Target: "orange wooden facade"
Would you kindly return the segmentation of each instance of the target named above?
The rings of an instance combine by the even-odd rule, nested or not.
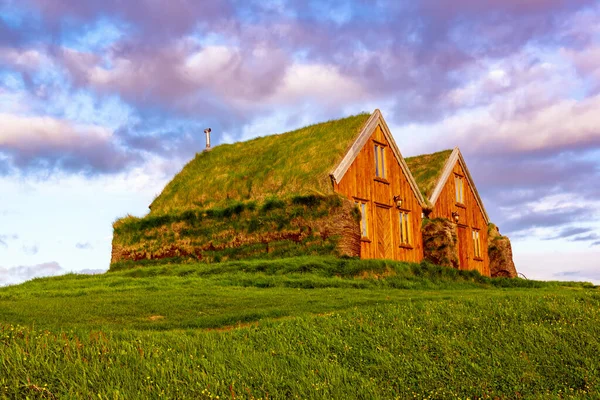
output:
[[[463,168],[458,159],[453,167],[453,172],[446,181],[442,190],[433,207],[430,218],[446,218],[454,222],[453,213],[458,213],[457,231],[458,235],[458,246],[460,269],[469,270],[478,270],[482,275],[490,276],[489,260],[487,248],[487,224],[483,213],[477,202],[476,197]],[[464,191],[462,203],[456,202],[456,177],[462,177]],[[476,255],[474,232],[479,232],[480,256]]]
[[[395,156],[390,145],[383,132],[381,126],[377,125],[371,136],[352,163],[339,183],[334,183],[335,190],[352,200],[366,204],[367,228],[367,235],[361,239],[361,258],[380,258],[414,262],[420,262],[423,258],[423,250],[421,230],[422,214],[422,207],[416,195],[412,190],[407,177]],[[376,175],[375,145],[384,149],[384,161],[385,179]],[[401,233],[400,213],[402,212],[409,215],[408,232]],[[399,209],[393,197],[403,200]],[[403,244],[402,240],[408,235],[409,244]]]

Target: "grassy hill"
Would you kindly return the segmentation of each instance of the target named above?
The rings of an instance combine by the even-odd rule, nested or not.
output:
[[[219,145],[208,152],[200,153],[182,169],[151,204],[151,215],[178,214],[186,211],[214,207],[225,207],[240,201],[254,200],[260,202],[272,197],[284,199],[293,195],[332,194],[333,192],[329,175],[341,160],[371,114],[363,113],[357,115],[312,125],[290,132],[257,138],[250,141]]]
[[[494,279],[442,267],[375,260],[365,261],[327,257],[301,257],[279,260],[240,261],[216,264],[150,266],[93,276],[72,275],[34,280],[18,286],[0,288],[0,398],[17,398],[321,398],[596,398],[600,390],[600,292],[590,284]]]

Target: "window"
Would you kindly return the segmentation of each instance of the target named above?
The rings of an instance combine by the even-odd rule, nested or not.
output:
[[[361,215],[361,220],[360,224],[361,232],[361,237],[366,238],[368,237],[367,220],[367,207],[366,202],[362,201],[356,201],[355,199],[355,203],[358,207],[360,211]]]
[[[478,230],[473,230],[472,235],[473,233],[474,258],[480,258],[482,257],[481,252],[481,248],[479,232]]]
[[[400,226],[400,244],[406,246],[411,246],[411,231],[410,212],[401,211],[399,212]]]
[[[385,146],[378,144],[374,144],[375,163],[375,167],[376,177],[386,179],[385,162]]]
[[[456,202],[459,203],[463,204],[464,202],[464,186],[463,177],[458,175],[455,175],[455,188]]]

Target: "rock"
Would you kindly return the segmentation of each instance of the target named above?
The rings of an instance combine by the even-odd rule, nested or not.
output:
[[[488,228],[488,252],[490,263],[490,272],[492,277],[504,277],[513,278],[517,277],[517,271],[513,261],[513,257],[511,244],[509,238],[500,234],[498,229],[494,224],[490,224]]]
[[[444,218],[430,219],[432,220],[425,219],[422,228],[424,255],[424,260],[428,261],[434,264],[459,269],[458,247],[458,243],[456,225],[449,220]]]

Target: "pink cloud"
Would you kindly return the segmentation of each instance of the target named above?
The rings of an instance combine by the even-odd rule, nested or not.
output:
[[[31,48],[29,49],[20,49],[8,47],[0,47],[0,62],[6,66],[10,66],[19,70],[32,71],[41,67],[43,63],[50,61],[44,53],[36,49]]]
[[[598,261],[600,258],[600,252],[596,251],[588,252],[560,252],[556,251],[548,252],[529,252],[525,249],[517,248],[514,254],[517,270],[524,273],[529,279],[571,281],[588,281],[596,284],[600,284],[600,275],[598,265]]]
[[[595,147],[600,147],[600,95],[578,101],[570,99],[563,99],[539,108],[517,113],[489,115],[485,116],[478,122],[464,128],[461,137],[461,142],[465,143],[474,152],[482,152],[490,154],[501,152],[529,153],[536,152],[557,152],[573,149]]]
[[[4,267],[0,266],[0,286],[16,284],[38,277],[44,277],[60,275],[66,273],[58,263],[53,261],[35,265],[8,267]]]
[[[0,113],[0,125],[3,129],[0,133],[0,152],[8,156],[12,164],[26,170],[41,168],[48,172],[59,166],[66,170],[91,172],[102,171],[106,172],[120,170],[135,160],[136,156],[120,148],[115,142],[111,132],[102,127],[94,126],[77,125],[69,121],[49,117],[35,116],[26,117],[12,114]]]
[[[70,49],[62,49],[63,62],[77,84],[91,87],[101,92],[112,93],[117,92],[130,101],[139,103],[152,102],[166,104],[177,110],[197,114],[200,106],[209,107],[211,102],[217,101],[243,112],[296,103],[309,99],[317,99],[321,102],[332,104],[351,99],[358,100],[364,91],[359,83],[343,73],[337,66],[317,63],[293,63],[287,55],[266,43],[260,43],[248,48],[233,46],[209,46],[199,47],[184,39],[157,49],[141,49],[113,48],[108,55],[111,67],[105,67],[102,59],[94,54],[78,52]]]
[[[565,56],[571,59],[578,73],[585,79],[589,79],[591,88],[596,91],[600,90],[600,45],[591,45],[578,50],[568,49],[564,49],[563,52]]]
[[[134,24],[142,29],[146,40],[151,41],[161,37],[177,36],[188,32],[199,23],[215,23],[225,18],[232,16],[233,11],[228,2],[217,0],[204,0],[200,2],[193,0],[170,0],[167,6],[162,2],[152,0],[128,1],[113,0],[95,1],[63,0],[26,0],[32,5],[39,10],[45,19],[57,29],[62,18],[69,16],[84,21],[92,20],[100,16],[109,14]]]
[[[488,0],[484,2],[477,0],[458,0],[451,2],[441,2],[434,0],[424,0],[422,3],[424,8],[439,15],[450,16],[464,14],[488,14],[501,13],[521,15],[538,14],[544,14],[546,15],[557,12],[574,10],[586,5],[592,5],[596,3],[591,0],[530,0],[526,1],[518,0]]]

